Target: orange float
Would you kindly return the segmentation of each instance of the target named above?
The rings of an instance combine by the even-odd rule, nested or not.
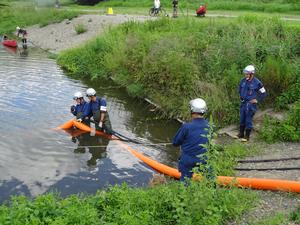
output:
[[[283,180],[271,179],[247,178],[234,177],[222,176],[218,176],[217,179],[218,184],[226,186],[230,186],[233,185],[238,187],[242,187],[255,189],[266,190],[282,191],[300,193],[300,182],[296,181]],[[103,136],[109,139],[114,140],[121,146],[129,151],[129,152],[154,169],[159,172],[167,175],[174,178],[179,179],[181,174],[177,169],[168,166],[158,162],[138,152],[131,147],[127,145],[118,138],[112,135],[108,135],[100,131],[96,131],[97,135]],[[74,126],[83,131],[90,132],[91,128],[84,124],[73,120],[71,120],[55,129],[69,129]]]

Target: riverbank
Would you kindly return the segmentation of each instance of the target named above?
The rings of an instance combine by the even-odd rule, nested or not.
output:
[[[158,103],[165,103],[171,99],[170,106],[180,107],[173,111],[174,116],[185,110],[189,96],[189,92],[194,76],[203,76],[203,80],[196,80],[200,90],[206,90],[210,109],[214,104],[219,103],[219,109],[229,107],[227,114],[222,115],[223,111],[217,111],[216,118],[225,118],[237,106],[227,105],[230,98],[222,99],[228,93],[225,88],[231,91],[235,88],[240,77],[236,77],[240,72],[246,62],[238,59],[241,55],[247,57],[262,57],[255,62],[263,68],[264,58],[270,54],[281,54],[290,62],[286,54],[291,51],[293,40],[285,39],[285,35],[290,35],[281,24],[271,20],[262,20],[250,17],[241,19],[241,24],[228,23],[224,21],[220,23],[213,20],[201,20],[197,22],[192,20],[180,21],[173,23],[168,19],[147,23],[145,27],[132,23],[128,23],[110,31],[114,35],[106,34],[104,38],[98,38],[87,46],[66,53],[61,60],[66,60],[64,65],[73,75],[99,79],[111,78],[126,87],[131,95],[140,97],[144,87],[139,85],[139,80],[148,85],[146,91],[152,88],[152,92],[146,93]],[[1,207],[3,221],[24,221],[39,221],[55,221],[52,223],[70,223],[95,224],[104,222],[125,224],[197,224],[200,220],[205,224],[222,224],[226,221],[234,220],[238,224],[250,224],[246,218],[245,223],[240,223],[240,216],[251,207],[256,198],[246,190],[237,191],[219,188],[215,189],[204,184],[196,185],[187,190],[175,184],[174,189],[167,185],[148,191],[138,189],[130,190],[119,188],[112,189],[108,192],[102,192],[98,195],[82,198],[74,196],[64,199],[58,199],[47,196],[41,196],[33,201],[24,200],[21,196],[11,207]],[[256,48],[251,51],[244,53],[240,44],[250,42],[247,47],[256,42],[247,39],[243,42],[239,42],[243,37],[237,33],[249,34],[249,29],[241,30],[240,25],[247,25],[257,33],[271,33],[258,39],[258,44],[254,47],[260,47],[257,56]],[[220,79],[220,83],[205,82],[213,73],[218,75],[209,81]],[[273,198],[273,201],[267,201],[268,206],[276,205],[279,198]],[[223,82],[222,77],[226,74],[225,87],[217,85]],[[223,29],[231,26],[235,27],[227,34]],[[267,44],[274,35],[275,41],[271,46]],[[262,26],[263,22],[272,27],[270,30]],[[194,95],[205,94],[194,89]],[[281,46],[280,41],[288,41],[287,45]],[[144,80],[139,71],[148,75]],[[288,208],[293,210],[298,201],[293,201],[293,207]],[[186,89],[188,93],[183,102],[181,96],[186,94]],[[201,64],[202,60],[208,60],[208,64]],[[229,61],[222,59],[222,53]],[[228,71],[226,64],[232,65]],[[204,70],[196,71],[204,65]],[[197,68],[197,61],[202,65]],[[200,50],[205,50],[203,56]],[[174,90],[174,86],[181,87]],[[227,172],[224,168],[223,176]],[[219,87],[224,88],[218,92]],[[207,73],[212,68],[212,73]],[[260,27],[256,31],[255,26]],[[178,101],[172,100],[178,97]],[[238,50],[235,45],[242,49]],[[164,221],[159,220],[164,217]],[[278,83],[283,81],[279,79]]]
[[[122,15],[94,15],[82,15],[75,18],[71,20],[67,19],[59,23],[51,24],[47,26],[43,27],[36,25],[26,28],[29,34],[29,41],[43,49],[53,53],[57,54],[64,50],[85,45],[89,41],[94,39],[98,36],[103,34],[114,26],[121,24],[121,23],[133,21],[138,22],[142,22],[146,20],[154,19],[146,16]],[[76,31],[76,26],[82,26],[87,30],[79,35]]]

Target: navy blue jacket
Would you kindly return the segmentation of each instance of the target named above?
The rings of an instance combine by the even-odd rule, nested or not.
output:
[[[207,137],[209,126],[208,121],[202,118],[196,118],[191,121],[191,122],[183,124],[177,132],[173,140],[173,145],[176,146],[181,146],[181,150],[182,152],[181,156],[181,160],[185,160],[185,158],[194,158],[196,162],[198,158],[198,155],[203,154],[207,151],[207,149],[200,145],[208,143],[208,139]]]
[[[103,98],[96,97],[96,101],[95,102],[91,101],[88,103],[88,107],[86,107],[82,116],[82,118],[87,117],[91,117],[93,116],[93,112],[99,111],[100,110],[102,112],[107,112],[107,104],[105,99]]]
[[[266,94],[266,91],[263,86],[263,85],[260,80],[259,80],[255,77],[250,81],[246,80],[246,78],[244,78],[240,81],[239,90],[240,97],[241,101],[246,103],[247,102],[251,101],[253,99],[258,99],[256,100],[261,101],[265,98]]]
[[[88,103],[84,101],[80,104],[77,104],[74,109],[75,110],[71,110],[72,114],[75,116],[79,115],[77,114],[80,113],[84,114],[84,111],[87,110],[88,106]],[[80,118],[83,118],[81,115]]]

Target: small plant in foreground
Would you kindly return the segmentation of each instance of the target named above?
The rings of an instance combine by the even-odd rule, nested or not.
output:
[[[79,34],[83,33],[87,31],[87,28],[82,24],[78,24],[74,26],[74,28],[77,34]]]

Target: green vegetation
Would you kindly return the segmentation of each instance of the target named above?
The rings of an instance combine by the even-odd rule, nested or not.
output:
[[[300,203],[299,205],[295,211],[291,214],[290,218],[291,220],[296,222],[296,223],[300,224]]]
[[[60,22],[65,19],[71,19],[75,17],[79,14],[78,12],[59,10],[52,8],[35,8],[33,4],[29,2],[6,2],[7,6],[0,6],[1,23],[0,26],[0,34],[8,33],[10,32],[14,32],[17,26],[23,27],[31,25],[38,24],[41,26],[45,26],[52,23],[56,23]]]
[[[289,1],[281,0],[256,0],[252,1],[242,0],[235,1],[227,0],[207,0],[202,2],[202,4],[207,3],[208,5],[208,10],[216,10],[245,11],[266,12],[275,13],[273,12],[280,13],[292,13],[296,14],[300,12],[300,5],[298,0],[287,0]],[[112,0],[108,1],[101,2],[96,6],[111,7],[146,7],[150,8],[153,4],[153,1],[149,0],[125,0],[127,1],[121,0]],[[201,2],[192,0],[179,1],[179,8],[183,10],[187,8],[192,10],[196,10],[199,6]],[[161,4],[163,7],[170,8],[172,7],[171,1],[167,0],[161,0]]]
[[[252,223],[250,224],[252,225],[277,225],[288,224],[288,219],[285,215],[280,213],[281,214],[278,214],[270,218],[264,219],[258,222]]]
[[[126,87],[130,95],[140,97],[147,97],[159,104],[167,111],[169,117],[176,117],[189,118],[189,111],[185,108],[189,100],[195,97],[202,97],[207,100],[209,109],[217,123],[222,125],[234,122],[238,119],[239,100],[237,92],[237,88],[240,80],[243,76],[241,72],[245,65],[252,63],[258,68],[258,77],[265,85],[269,93],[267,104],[273,104],[277,96],[286,92],[297,80],[297,73],[299,66],[299,38],[300,30],[298,25],[290,25],[276,18],[258,17],[254,15],[249,15],[235,20],[207,19],[199,20],[192,18],[185,18],[174,20],[166,18],[142,23],[129,22],[111,30],[105,35],[89,43],[85,46],[62,53],[58,59],[58,63],[73,75],[89,77],[93,79],[112,79],[117,83]]]
[[[45,224],[53,225],[64,224],[120,224],[137,225],[142,224],[147,225],[158,224],[206,224],[217,225],[229,220],[237,220],[241,214],[253,206],[256,198],[252,192],[235,188],[230,189],[222,188],[209,188],[203,183],[191,183],[188,187],[184,187],[182,183],[172,182],[167,185],[157,186],[153,188],[144,189],[140,188],[130,188],[125,185],[112,187],[105,191],[100,191],[92,196],[71,196],[63,199],[54,194],[48,194],[39,196],[33,200],[29,200],[22,196],[17,197],[13,197],[9,204],[0,206],[0,224],[18,224],[22,225]]]
[[[262,139],[269,143],[280,141],[300,141],[300,101],[297,101],[290,111],[288,117],[283,121],[282,121],[275,119],[268,118],[264,120],[262,131],[260,135]],[[299,96],[299,91],[298,94]]]
[[[77,34],[79,34],[83,33],[87,31],[87,28],[82,24],[77,24],[79,25],[75,25],[74,28]]]
[[[253,223],[250,223],[250,225],[273,225],[292,224],[299,224],[300,222],[300,206],[299,204],[296,210],[289,214],[287,214],[279,213],[275,215],[270,217],[271,218],[266,218]]]

